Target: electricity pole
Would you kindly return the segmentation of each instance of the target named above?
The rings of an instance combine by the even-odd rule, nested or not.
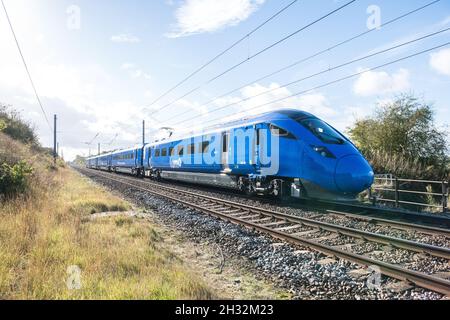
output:
[[[101,145],[102,144],[98,143],[98,155],[100,155]]]
[[[141,162],[141,167],[144,167],[144,158],[145,142],[145,120],[143,120],[142,125],[142,145]],[[143,176],[145,176],[145,172],[144,172]]]
[[[145,120],[143,120],[142,129],[142,143],[144,147],[145,144]]]
[[[54,118],[54,148],[53,148],[54,163],[56,166],[57,152],[57,116],[55,113]]]

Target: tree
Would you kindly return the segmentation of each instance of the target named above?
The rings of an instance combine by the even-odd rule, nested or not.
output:
[[[349,134],[357,146],[374,166],[376,170],[385,171],[379,173],[390,173],[399,174],[399,161],[404,165],[403,172],[408,171],[406,167],[414,163],[415,167],[422,166],[425,171],[422,178],[432,177],[439,179],[448,174],[448,165],[449,161],[446,132],[438,129],[434,121],[434,112],[431,105],[418,99],[411,95],[401,95],[391,102],[378,106],[373,116],[356,122],[354,126],[349,130]],[[382,163],[391,158],[396,158],[395,165],[386,166]]]

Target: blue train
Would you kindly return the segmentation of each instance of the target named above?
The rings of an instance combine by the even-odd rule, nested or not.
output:
[[[374,173],[370,165],[351,141],[327,123],[311,114],[303,111],[286,109],[270,112],[214,127],[205,132],[143,145],[128,149],[92,157],[87,160],[87,167],[95,169],[127,173],[143,177],[182,181],[238,189],[250,195],[262,194],[283,197],[330,199],[335,200],[354,199],[357,194],[369,188],[373,184]]]

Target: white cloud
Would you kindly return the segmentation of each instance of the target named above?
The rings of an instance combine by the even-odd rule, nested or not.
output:
[[[444,49],[435,53],[431,53],[430,56],[430,60],[429,62],[432,69],[433,69],[440,74],[446,75],[450,76],[450,49]]]
[[[121,33],[123,34],[114,35],[111,37],[111,41],[119,43],[138,43],[141,41],[139,37],[135,36],[136,35]]]
[[[354,84],[353,89],[354,93],[361,96],[383,95],[385,94],[394,93],[408,89],[410,86],[410,72],[406,69],[400,69],[395,73],[390,74],[381,70],[380,72],[371,71],[361,74]],[[362,72],[362,69],[358,70]]]
[[[266,0],[185,0],[181,6],[176,11],[175,15],[177,22],[172,31],[167,36],[173,38],[208,32],[213,32],[229,26],[234,26],[245,20],[259,8]]]

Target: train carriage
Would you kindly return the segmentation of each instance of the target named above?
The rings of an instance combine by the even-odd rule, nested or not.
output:
[[[275,111],[214,127],[200,134],[192,134],[184,136],[116,152],[112,154],[112,169],[117,172],[125,172],[158,179],[170,179],[239,189],[251,195],[256,194],[334,199],[344,199],[353,198],[360,192],[370,187],[373,182],[373,170],[352,142],[331,126],[322,120],[307,112],[287,109]]]

